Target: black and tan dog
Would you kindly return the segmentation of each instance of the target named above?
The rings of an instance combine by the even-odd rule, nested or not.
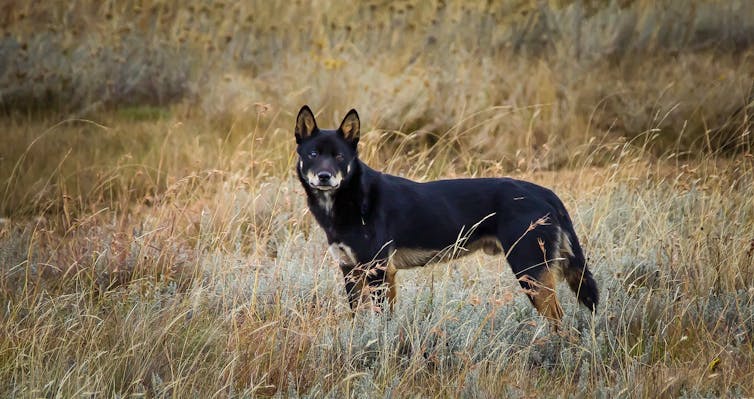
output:
[[[360,122],[356,110],[350,110],[337,130],[319,129],[309,106],[303,106],[297,117],[295,132],[299,161],[297,167],[298,175],[307,195],[309,209],[326,234],[332,255],[337,259],[345,278],[345,285],[351,307],[355,309],[364,298],[370,297],[382,307],[386,295],[392,310],[397,290],[395,276],[397,270],[415,267],[459,257],[481,249],[488,254],[504,254],[515,275],[539,313],[557,322],[563,315],[555,293],[557,277],[564,277],[582,304],[594,311],[598,301],[597,285],[585,264],[585,259],[566,208],[552,191],[532,183],[508,178],[485,178],[444,180],[420,183],[375,171],[359,160],[357,149],[360,133]]]

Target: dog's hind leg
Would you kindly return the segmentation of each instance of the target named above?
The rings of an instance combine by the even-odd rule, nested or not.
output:
[[[558,259],[548,259],[556,251],[547,251],[547,240],[541,240],[533,230],[527,234],[531,234],[506,247],[506,258],[520,284],[525,291],[530,300],[539,313],[554,324],[555,329],[558,328],[563,312],[556,295],[556,280],[559,264]],[[507,243],[511,243],[510,238]]]
[[[557,328],[563,315],[562,309],[558,301],[556,293],[556,280],[551,270],[544,268],[536,278],[534,293],[531,298],[534,305],[538,312],[553,322]]]

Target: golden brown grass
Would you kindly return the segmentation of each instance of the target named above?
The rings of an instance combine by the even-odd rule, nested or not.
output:
[[[149,396],[199,397],[306,396],[356,397],[415,396],[514,397],[524,396],[693,397],[754,395],[754,160],[751,154],[751,8],[745,2],[683,2],[509,2],[489,7],[466,3],[295,3],[277,8],[266,2],[237,4],[159,1],[120,3],[81,1],[42,6],[13,1],[2,8],[0,133],[0,397]],[[424,270],[401,271],[397,310],[391,317],[365,312],[350,319],[339,272],[326,255],[324,237],[308,213],[294,172],[293,116],[304,102],[313,106],[322,125],[334,125],[349,107],[358,108],[364,125],[360,156],[376,168],[422,180],[438,177],[511,175],[552,187],[568,206],[603,295],[598,313],[592,318],[561,284],[565,334],[555,334],[531,308],[502,259],[479,255]]]
[[[134,194],[143,183],[112,171],[117,202],[78,199],[88,206],[68,215],[66,203],[32,220],[19,216],[2,220],[1,244],[3,316],[2,375],[4,394],[22,396],[95,394],[102,397],[121,394],[225,396],[264,395],[411,395],[472,396],[605,394],[610,396],[699,395],[751,395],[754,366],[752,347],[754,292],[752,185],[754,169],[750,155],[730,159],[656,160],[628,144],[614,149],[610,165],[551,171],[519,171],[512,174],[555,188],[570,208],[604,297],[596,317],[588,316],[562,285],[567,336],[554,335],[528,305],[502,260],[482,255],[425,270],[401,272],[402,288],[393,318],[365,313],[349,318],[339,274],[325,254],[324,237],[305,210],[303,194],[291,174],[291,140],[276,150],[284,167],[270,177],[275,168],[253,162],[277,145],[258,144],[200,153],[199,162],[217,155],[216,168],[194,167],[182,178],[166,174],[163,187],[145,196]],[[464,168],[463,164],[447,160],[446,174],[500,175],[499,166]],[[365,134],[364,153],[379,145],[380,134]],[[432,174],[430,164],[409,169],[418,178]],[[400,155],[377,166],[403,165]],[[249,143],[256,132],[239,141]]]

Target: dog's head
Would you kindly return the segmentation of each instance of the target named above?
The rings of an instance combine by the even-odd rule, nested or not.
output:
[[[360,131],[360,122],[357,112],[352,109],[346,115],[338,129],[334,130],[326,130],[318,128],[313,114],[309,107],[305,105],[300,110],[296,120],[295,133],[299,158],[298,167],[299,176],[304,184],[308,184],[313,190],[325,191],[336,190],[344,182],[350,178],[357,156],[357,147]]]

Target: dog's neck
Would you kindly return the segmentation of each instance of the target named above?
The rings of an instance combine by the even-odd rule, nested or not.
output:
[[[299,177],[306,191],[309,208],[316,219],[329,235],[340,226],[354,225],[354,223],[365,224],[365,215],[368,209],[369,189],[368,191],[369,168],[359,160],[355,159],[352,165],[352,170],[348,177],[342,181],[341,185],[338,189],[329,191],[318,190],[309,186],[299,172]]]

